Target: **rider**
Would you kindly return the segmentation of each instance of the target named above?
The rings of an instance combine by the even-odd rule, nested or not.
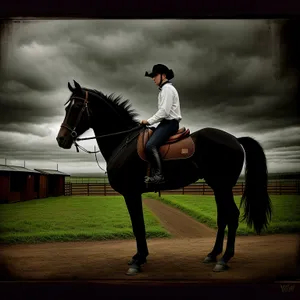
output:
[[[179,128],[179,123],[182,119],[178,92],[169,80],[175,77],[173,71],[163,64],[154,65],[151,73],[146,72],[144,76],[152,78],[157,86],[159,86],[158,103],[158,110],[152,117],[147,120],[142,120],[140,124],[151,125],[156,123],[160,123],[154,130],[153,134],[148,141],[145,148],[147,157],[155,168],[154,169],[154,173],[152,177],[145,176],[145,182],[159,184],[164,183],[164,177],[162,173],[162,169],[161,158],[159,152],[159,148],[168,140],[170,136],[176,134]]]

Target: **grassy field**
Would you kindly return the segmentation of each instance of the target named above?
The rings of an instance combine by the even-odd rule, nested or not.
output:
[[[217,229],[216,218],[216,204],[213,196],[176,195],[163,195],[160,199],[158,194],[150,193],[148,194],[144,194],[144,197],[149,197],[154,198],[179,209],[199,221],[213,228]],[[294,233],[300,231],[300,221],[299,217],[300,213],[300,196],[294,195],[274,196],[270,196],[272,201],[273,209],[273,215],[269,227],[261,234],[284,233]],[[250,235],[255,234],[254,230],[247,227],[245,222],[240,222],[237,234],[240,235]],[[238,196],[234,198],[237,205],[239,207],[241,197]],[[243,211],[241,208],[241,216]]]
[[[0,226],[0,243],[29,243],[63,241],[119,239],[133,238],[133,236],[130,219],[124,200],[118,196],[95,197],[91,196],[58,197],[36,200],[11,204],[5,204],[1,205],[0,216],[1,221]],[[146,208],[144,208],[145,220],[148,238],[155,237],[170,237],[169,233],[164,229],[160,225],[157,218]]]

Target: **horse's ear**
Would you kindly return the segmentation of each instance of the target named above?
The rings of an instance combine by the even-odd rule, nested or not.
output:
[[[81,90],[81,86],[74,80],[72,81],[74,81],[75,89],[77,90]]]
[[[74,89],[68,81],[68,87],[71,92],[74,92]]]

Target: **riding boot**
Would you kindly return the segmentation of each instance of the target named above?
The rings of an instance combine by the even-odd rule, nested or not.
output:
[[[158,150],[154,147],[151,150],[151,156],[150,161],[152,166],[154,166],[154,169],[153,176],[151,177],[146,176],[145,179],[145,183],[161,184],[164,183],[164,177],[162,173],[162,165],[160,155]]]

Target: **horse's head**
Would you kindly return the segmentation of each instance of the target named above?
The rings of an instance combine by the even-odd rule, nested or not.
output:
[[[75,139],[78,137],[90,128],[89,118],[88,97],[88,91],[84,90],[75,80],[74,82],[75,88],[73,88],[68,81],[68,87],[72,94],[69,99],[66,103],[67,105],[65,109],[65,117],[62,124],[56,139],[59,146],[65,149],[70,149]]]

